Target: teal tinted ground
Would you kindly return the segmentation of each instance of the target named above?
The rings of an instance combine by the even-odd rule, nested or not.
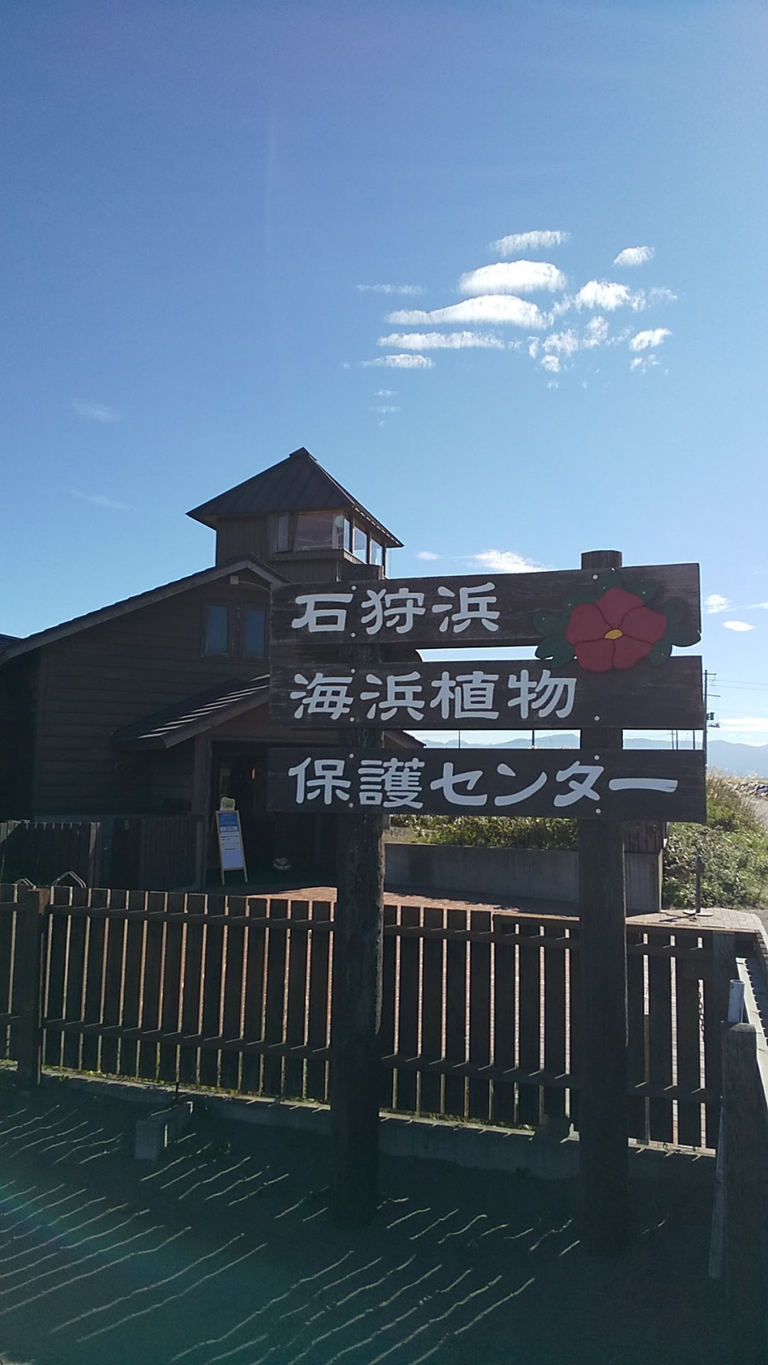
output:
[[[31,1100],[8,1088],[0,1091],[0,1360],[38,1365],[313,1365],[417,1365],[425,1360],[447,1365],[720,1365],[726,1358],[717,1288],[706,1278],[711,1192],[707,1180],[645,1180],[632,1183],[633,1238],[627,1253],[614,1260],[591,1259],[581,1249],[575,1184],[463,1169],[441,1162],[383,1159],[380,1208],[372,1226],[352,1233],[333,1227],[327,1214],[327,1148],[319,1137],[235,1123],[198,1106],[191,1131],[155,1165],[135,1161],[131,1152],[138,1106],[50,1079]]]

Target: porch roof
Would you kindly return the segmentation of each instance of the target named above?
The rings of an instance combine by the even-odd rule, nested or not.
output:
[[[235,679],[182,700],[172,707],[144,718],[113,733],[113,740],[120,748],[135,749],[167,749],[249,712],[267,701],[269,692],[269,675],[262,675],[248,680]]]

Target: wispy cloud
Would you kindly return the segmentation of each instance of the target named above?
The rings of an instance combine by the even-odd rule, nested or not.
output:
[[[73,401],[73,409],[81,416],[100,423],[107,424],[119,422],[122,418],[122,413],[104,404]]]
[[[462,556],[469,565],[481,571],[516,573],[538,571],[543,567],[514,552],[492,549],[470,556]]]
[[[371,411],[381,415],[389,415],[401,412],[400,406],[385,405],[377,405],[371,407]]]
[[[442,557],[438,554],[427,550],[416,552],[415,558],[425,561],[436,561]]]
[[[749,632],[755,629],[755,628],[752,624],[738,620],[729,620],[723,622],[724,629],[725,628],[735,632]]]
[[[397,347],[408,350],[449,349],[507,349],[508,343],[492,334],[466,331],[442,333],[435,332],[393,333],[378,339],[378,345],[384,347]]]
[[[708,614],[714,614],[723,612],[729,608],[730,602],[728,598],[720,594],[712,593],[707,596],[705,600],[705,609]]]
[[[570,233],[557,230],[535,230],[527,232],[507,235],[491,243],[491,249],[502,255],[513,255],[520,251],[549,249],[565,244],[570,238]]]
[[[433,367],[433,361],[428,357],[420,355],[398,354],[392,354],[370,360],[360,362],[363,367],[382,367],[396,369],[425,369]]]
[[[645,264],[653,258],[655,253],[654,248],[647,246],[640,246],[636,247],[628,247],[619,252],[613,262],[614,266],[627,267],[636,267]]]
[[[604,311],[612,312],[621,307],[629,307],[635,311],[639,311],[646,307],[646,297],[643,291],[632,292],[626,285],[614,282],[591,280],[580,289],[575,296],[574,303],[577,308],[598,308]]]
[[[567,278],[557,267],[549,263],[520,260],[491,264],[463,274],[458,281],[459,292],[465,294],[490,293],[523,293],[539,290],[557,291],[566,288]]]
[[[372,293],[382,295],[418,296],[424,293],[424,287],[417,285],[407,284],[376,283],[372,284],[356,284],[357,291],[363,293]]]
[[[386,389],[380,389],[374,392],[374,397],[378,398],[387,399],[396,396],[397,391]]]
[[[629,347],[629,367],[631,371],[669,373],[655,353],[673,333],[668,327],[658,326],[639,331],[630,316],[677,300],[671,288],[655,285],[634,289],[618,280],[592,278],[579,286],[568,284],[567,275],[554,264],[530,254],[511,260],[497,260],[461,274],[453,291],[468,297],[433,308],[402,306],[386,315],[386,322],[397,329],[377,337],[378,346],[391,352],[384,358],[357,362],[362,365],[407,369],[432,368],[431,351],[523,351],[547,377],[547,388],[557,388],[562,373],[574,369],[581,355],[583,370],[585,359],[606,348]],[[543,229],[499,238],[491,248],[504,257],[519,252],[533,253],[564,244],[571,234],[559,230]],[[626,247],[615,259],[617,265],[645,264],[654,257],[653,247]],[[360,285],[358,289],[381,293],[416,292],[419,286]],[[536,303],[527,296],[536,290],[549,296]],[[507,339],[506,328],[519,329],[517,339]]]
[[[449,323],[473,323],[508,324],[528,328],[543,328],[547,320],[537,305],[511,295],[487,295],[463,301],[458,304],[430,311],[412,310],[403,310],[388,314],[386,321],[396,325],[415,325]]]
[[[671,334],[670,329],[660,328],[638,332],[629,342],[629,349],[634,352],[639,352],[660,346]]]
[[[92,494],[86,493],[76,490],[72,490],[72,495],[93,505],[115,510],[130,510],[130,505],[103,494]]]

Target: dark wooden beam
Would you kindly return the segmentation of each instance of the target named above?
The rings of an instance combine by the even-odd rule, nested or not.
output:
[[[580,1054],[580,1165],[583,1205],[584,1239],[587,1250],[596,1255],[615,1255],[625,1247],[628,1237],[627,990],[623,824],[618,821],[579,821],[579,886],[582,1031]],[[605,754],[623,749],[622,730],[592,726],[581,731],[581,750]],[[582,554],[582,568],[590,573],[621,565],[621,553],[616,551],[598,551]]]

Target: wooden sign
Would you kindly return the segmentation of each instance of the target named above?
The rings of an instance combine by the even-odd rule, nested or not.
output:
[[[277,724],[302,728],[368,726],[397,728],[550,729],[599,725],[615,727],[701,729],[704,725],[701,660],[697,657],[678,657],[654,666],[645,660],[629,671],[594,673],[577,667],[553,669],[537,661],[472,660],[358,667],[323,663],[272,667],[270,685],[270,717]]]
[[[702,752],[630,750],[609,751],[489,749],[425,749],[409,754],[384,750],[304,749],[299,747],[269,751],[268,808],[277,811],[376,811],[406,813],[553,816],[587,819],[621,820],[654,819],[702,822],[706,820],[705,772]]]
[[[287,646],[309,651],[328,644],[404,643],[419,647],[536,645],[538,657],[561,667],[575,659],[586,671],[626,670],[647,656],[653,664],[668,658],[673,645],[691,645],[700,638],[699,570],[696,564],[547,572],[349,582],[285,586],[272,590],[271,635],[273,647]]]

